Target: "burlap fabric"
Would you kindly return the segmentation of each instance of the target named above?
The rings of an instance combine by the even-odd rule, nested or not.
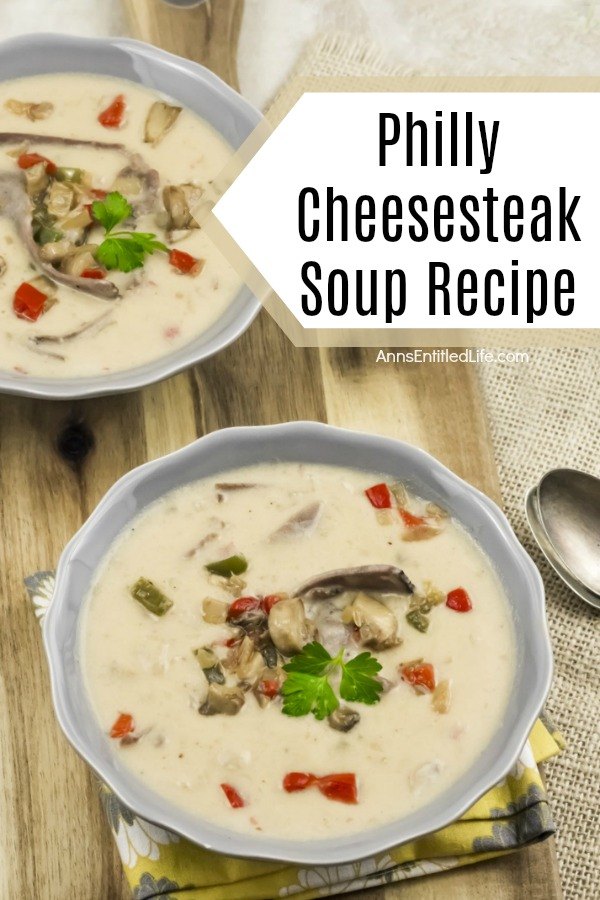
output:
[[[481,365],[480,371],[506,510],[519,537],[540,568],[546,586],[548,615],[555,660],[554,685],[546,707],[568,742],[566,751],[547,765],[547,787],[557,827],[557,854],[566,898],[600,898],[600,867],[598,859],[600,824],[600,658],[598,632],[600,617],[571,593],[551,569],[536,546],[527,527],[523,502],[525,491],[549,468],[564,465],[578,467],[600,476],[600,350],[563,350],[537,348],[531,351],[529,363]]]
[[[529,363],[499,363],[480,365],[479,372],[489,418],[506,512],[523,544],[539,566],[546,584],[549,621],[555,657],[555,678],[547,709],[568,742],[568,750],[547,766],[548,791],[558,827],[557,852],[566,900],[591,900],[600,897],[600,866],[598,862],[598,842],[600,831],[600,656],[598,644],[599,617],[569,592],[545,561],[530,535],[524,515],[524,492],[550,467],[564,465],[578,467],[600,475],[600,351],[592,349],[531,349]],[[343,34],[321,36],[305,51],[292,76],[382,76],[407,74],[402,65],[395,65],[370,41]]]

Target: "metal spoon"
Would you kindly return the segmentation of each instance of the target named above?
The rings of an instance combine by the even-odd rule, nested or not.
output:
[[[562,468],[551,470],[544,475],[538,485],[531,489],[526,498],[526,511],[533,534],[549,562],[567,585],[582,599],[591,606],[600,609],[600,480],[587,473],[572,469]]]
[[[165,4],[181,8],[191,8],[202,5],[207,0],[164,0]]]

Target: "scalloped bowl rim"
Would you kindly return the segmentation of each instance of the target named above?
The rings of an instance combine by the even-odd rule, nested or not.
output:
[[[57,571],[55,593],[44,622],[44,641],[50,669],[53,702],[58,720],[69,742],[123,803],[136,814],[202,846],[227,855],[314,865],[340,864],[376,854],[439,829],[456,820],[485,793],[506,776],[515,763],[542,708],[552,680],[552,656],[545,614],[544,588],[539,572],[516,538],[503,512],[488,498],[423,450],[395,439],[309,422],[295,422],[277,425],[228,428],[205,435],[184,448],[133,469],[116,482],[62,552]],[[83,685],[82,670],[74,646],[77,640],[84,591],[74,584],[75,569],[89,571],[88,585],[95,568],[81,562],[86,551],[102,558],[122,526],[113,520],[120,509],[128,522],[140,511],[135,506],[135,495],[149,488],[152,500],[177,486],[204,476],[189,469],[206,470],[206,476],[252,461],[281,459],[333,463],[351,467],[356,456],[355,468],[368,470],[371,458],[376,460],[370,470],[403,476],[408,484],[435,501],[445,500],[454,516],[478,539],[494,563],[500,557],[507,568],[501,576],[506,588],[506,574],[515,579],[509,600],[515,625],[518,661],[509,707],[493,741],[485,747],[470,770],[439,797],[409,815],[365,831],[336,838],[305,841],[263,837],[232,832],[178,808],[143,784],[134,774],[121,767],[95,717]],[[81,716],[72,710],[73,699],[86,705],[84,713],[91,736],[82,734]],[[69,648],[59,633],[65,617],[72,619],[68,632]],[[81,691],[69,697],[70,679],[79,674]],[[107,525],[113,533],[105,542],[98,537]],[[163,483],[170,478],[169,488],[156,490],[157,482]],[[381,460],[396,460],[392,467],[379,465]]]
[[[220,114],[231,116],[232,129],[241,131],[239,146],[262,120],[262,114],[214,73],[203,66],[143,42],[127,38],[92,38],[50,33],[19,35],[0,42],[0,72],[7,54],[16,55],[19,65],[31,67],[31,73],[87,71],[91,74],[106,74],[93,69],[103,54],[112,52],[129,56],[140,79],[137,83],[161,92],[159,81],[149,86],[140,76],[167,70],[173,78],[192,79],[198,90],[203,92],[199,105],[214,103]],[[236,340],[250,325],[260,310],[261,304],[245,284],[218,319],[204,332],[177,350],[142,365],[105,375],[53,378],[19,375],[0,369],[0,393],[59,400],[81,399],[137,390],[177,374],[216,354]],[[58,51],[65,56],[65,63],[63,68],[46,67],[47,54]],[[81,59],[81,54],[91,61],[89,69],[73,68],[68,59]],[[26,71],[15,75],[1,76],[0,81],[28,76]]]

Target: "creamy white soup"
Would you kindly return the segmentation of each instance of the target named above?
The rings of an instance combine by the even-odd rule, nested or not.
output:
[[[0,83],[0,368],[26,376],[66,378],[99,375],[131,368],[170,354],[205,332],[224,312],[240,289],[240,280],[196,221],[208,188],[233,153],[230,147],[207,122],[172,100],[125,80],[77,73],[31,77]]]
[[[103,730],[121,763],[151,788],[181,808],[236,831],[297,839],[335,836],[371,828],[407,814],[441,794],[470,767],[501,724],[514,674],[514,634],[508,604],[498,577],[482,550],[447,513],[380,475],[321,465],[279,463],[247,467],[194,483],[166,495],[140,515],[114,542],[87,598],[82,630],[82,657],[89,693]]]

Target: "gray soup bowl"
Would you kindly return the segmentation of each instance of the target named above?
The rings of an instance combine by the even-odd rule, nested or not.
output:
[[[94,39],[54,34],[36,34],[17,37],[0,43],[0,81],[41,74],[79,72],[112,76],[131,81],[172,97],[203,118],[237,150],[262,119],[261,114],[219,78],[203,66],[168,53],[145,43],[124,38]],[[220,318],[205,332],[181,348],[152,362],[127,370],[106,375],[65,379],[31,377],[0,370],[0,392],[52,399],[75,399],[135,390],[173,375],[213,355],[237,339],[249,326],[260,309],[260,303],[245,285]]]
[[[45,620],[44,639],[51,672],[52,692],[58,720],[71,744],[128,807],[147,820],[163,826],[203,846],[225,854],[311,864],[337,864],[362,858],[444,827],[462,815],[481,795],[504,777],[513,766],[542,707],[551,683],[552,657],[545,616],[544,591],[538,571],[517,540],[505,516],[496,505],[425,452],[397,440],[345,430],[311,422],[298,422],[279,425],[232,428],[214,432],[178,451],[129,472],[114,485],[63,552],[58,567],[55,594]],[[182,810],[151,790],[121,765],[95,715],[86,689],[79,652],[82,607],[95,573],[116,537],[143,509],[170,490],[237,466],[280,460],[330,464],[385,473],[406,483],[412,491],[448,509],[486,552],[500,576],[510,604],[517,644],[515,676],[510,701],[497,732],[466,774],[434,801],[403,818],[357,834],[323,840],[290,840],[238,834]]]

